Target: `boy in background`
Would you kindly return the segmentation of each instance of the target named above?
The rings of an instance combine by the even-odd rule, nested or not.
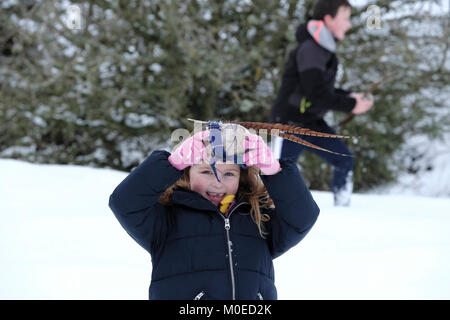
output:
[[[336,42],[345,39],[345,34],[351,27],[351,6],[347,0],[318,0],[314,10],[313,19],[300,25],[296,33],[298,44],[291,52],[285,66],[281,86],[274,104],[271,115],[271,122],[294,125],[325,133],[336,133],[324,120],[325,114],[330,110],[356,114],[367,112],[373,106],[373,101],[366,99],[362,93],[353,93],[334,87],[338,63],[336,52]],[[343,156],[314,149],[310,149],[333,166],[332,190],[334,194],[334,204],[338,206],[349,206],[351,194],[353,189],[353,174],[354,160],[352,154],[342,139],[327,138],[304,136],[298,136],[303,139],[326,149],[349,156]],[[296,161],[306,147],[288,140],[283,140],[281,148],[280,158],[284,159],[289,158]]]

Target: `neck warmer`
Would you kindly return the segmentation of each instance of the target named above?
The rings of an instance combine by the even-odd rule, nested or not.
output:
[[[336,53],[336,42],[334,37],[330,31],[326,27],[322,20],[310,20],[307,25],[307,29],[309,33],[318,44],[332,53]]]

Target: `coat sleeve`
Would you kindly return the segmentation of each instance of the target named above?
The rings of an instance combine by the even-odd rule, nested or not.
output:
[[[313,226],[319,214],[319,209],[304,181],[296,165],[293,161],[280,159],[282,170],[274,175],[270,175],[262,176],[262,180],[275,204],[275,210],[270,214],[271,218],[267,224],[269,233],[268,238],[269,245],[273,259],[278,257],[301,241]]]
[[[182,172],[174,168],[167,159],[170,153],[163,151],[155,151],[127,176],[114,190],[109,199],[109,205],[118,220],[122,226],[132,238],[146,250],[151,253],[154,246],[158,244],[158,240],[162,239],[167,229],[168,218],[166,208],[159,203],[158,200],[162,193],[182,176]]]
[[[349,96],[352,92],[347,90],[345,90],[341,88],[335,88],[335,94],[337,94],[345,96]]]
[[[297,66],[297,70],[299,74],[300,83],[303,93],[312,104],[311,108],[318,111],[328,109],[350,113],[352,111],[356,103],[355,99],[344,94],[339,90],[330,91],[324,80],[324,74],[326,71],[326,66],[330,57],[326,51],[319,47],[312,41],[306,41],[302,46],[298,48],[296,56]]]

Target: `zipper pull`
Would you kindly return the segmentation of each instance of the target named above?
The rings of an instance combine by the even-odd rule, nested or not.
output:
[[[196,300],[200,300],[203,296],[204,294],[205,296],[205,292],[203,291],[202,291],[193,299]]]
[[[227,230],[231,229],[230,228],[229,218],[225,218],[225,229]]]

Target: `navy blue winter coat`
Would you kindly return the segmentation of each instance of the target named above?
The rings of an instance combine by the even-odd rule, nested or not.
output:
[[[155,151],[125,178],[110,196],[109,205],[122,226],[139,244],[151,254],[153,268],[149,295],[149,299],[218,299],[222,300],[243,299],[277,299],[277,294],[274,282],[274,270],[272,260],[298,243],[312,227],[318,216],[319,210],[294,163],[289,161],[281,161],[282,171],[272,176],[262,176],[262,180],[277,208],[263,211],[272,217],[266,224],[266,229],[269,233],[264,240],[260,235],[257,226],[249,215],[250,207],[247,202],[239,202],[231,209],[227,219],[214,204],[196,192],[183,189],[175,189],[172,195],[172,205],[164,206],[157,201],[160,195],[184,174],[172,166],[167,159],[170,154],[165,151]]]

